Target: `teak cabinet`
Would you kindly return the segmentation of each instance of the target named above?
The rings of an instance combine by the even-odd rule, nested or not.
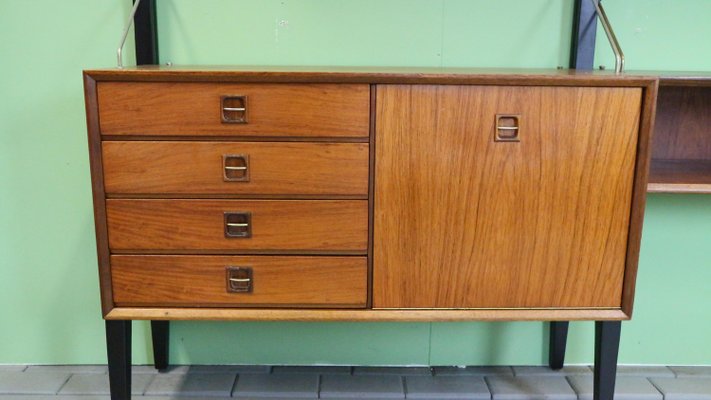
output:
[[[431,69],[291,70],[196,70],[156,67],[85,72],[85,84],[103,311],[106,322],[113,399],[130,397],[130,319],[152,319],[157,367],[167,366],[167,319],[282,320],[539,320],[543,321],[596,320],[596,398],[612,398],[620,321],[631,317],[658,79],[644,76],[618,76],[602,73],[491,71]],[[565,347],[565,336],[552,324],[552,344],[558,352]]]

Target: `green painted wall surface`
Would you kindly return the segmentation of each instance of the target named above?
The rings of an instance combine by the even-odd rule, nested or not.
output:
[[[0,277],[0,363],[105,363],[103,323],[100,316],[81,76],[81,69],[115,66],[115,48],[130,6],[129,1],[74,0],[70,2],[0,0]],[[159,7],[161,60],[184,64],[356,65],[550,67],[567,65],[572,8],[570,0],[489,1],[445,0],[259,0],[160,0]],[[175,323],[170,354],[177,363],[358,364],[383,365],[544,364],[548,345],[544,323]],[[711,364],[711,321],[708,310],[711,306],[711,197],[700,195],[651,195],[648,200],[634,321],[624,323],[620,362],[640,364]],[[604,2],[626,53],[629,69],[711,70],[711,24],[711,1],[608,0]],[[572,363],[592,362],[592,323],[573,323],[567,360]],[[134,362],[151,362],[148,324],[134,323]],[[603,35],[598,36],[598,64],[614,65]],[[132,43],[129,39],[126,64],[132,64]]]

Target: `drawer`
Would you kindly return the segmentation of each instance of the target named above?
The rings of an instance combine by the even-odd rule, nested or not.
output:
[[[323,137],[368,137],[369,131],[370,87],[363,84],[244,84],[210,83],[124,82],[101,82],[97,84],[100,128],[103,135],[163,135],[180,136],[207,135]]]
[[[113,255],[111,259],[113,298],[117,306],[165,306],[288,307],[332,307],[355,308],[365,306],[367,291],[367,265],[365,257],[226,256],[155,256]],[[227,279],[235,279],[231,285]]]
[[[337,251],[358,254],[366,254],[368,230],[368,200],[339,200],[333,201],[311,200],[150,200],[108,199],[106,203],[109,241],[111,251],[187,251],[191,252],[218,251],[230,253],[241,252],[262,252],[275,251],[308,252]]]
[[[350,195],[367,196],[369,159],[368,143],[292,143],[178,142],[104,141],[102,145],[105,189],[107,193],[176,194],[229,194]]]

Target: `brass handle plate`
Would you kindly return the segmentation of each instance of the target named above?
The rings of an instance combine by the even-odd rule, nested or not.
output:
[[[249,161],[249,156],[244,154],[227,154],[223,156],[222,168],[223,166],[223,180],[226,182],[249,182],[250,178]]]
[[[252,234],[251,229],[251,213],[247,212],[224,212],[224,234],[226,238],[250,238]]]
[[[241,95],[229,95],[227,96],[221,96],[221,119],[222,123],[242,124],[246,124],[248,120],[247,96]]]
[[[227,293],[251,293],[253,289],[253,271],[251,267],[233,266],[228,266],[226,269],[226,275]]]
[[[495,128],[494,141],[499,142],[520,142],[520,115],[510,114],[496,114]]]

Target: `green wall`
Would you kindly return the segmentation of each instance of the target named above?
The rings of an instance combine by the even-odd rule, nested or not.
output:
[[[0,322],[0,363],[105,363],[103,328],[100,312],[81,77],[82,68],[114,67],[116,45],[130,6],[127,0],[96,1],[0,0]],[[382,65],[545,67],[567,65],[572,8],[570,0],[349,0],[259,0],[159,0],[161,61],[187,64]],[[537,323],[175,323],[170,354],[176,363],[357,364],[385,365],[404,364],[543,364],[547,350],[546,325]],[[699,195],[651,195],[649,199],[644,232],[634,321],[624,323],[620,362],[638,364],[711,364],[711,319],[708,311],[711,306],[711,197]],[[711,25],[707,24],[711,3],[706,0],[604,0],[632,69],[711,70]],[[592,362],[592,323],[572,323],[567,360],[572,363]],[[151,362],[147,323],[134,323],[134,362]],[[613,65],[611,53],[600,33],[597,64]],[[132,63],[132,43],[128,42],[126,64]]]

